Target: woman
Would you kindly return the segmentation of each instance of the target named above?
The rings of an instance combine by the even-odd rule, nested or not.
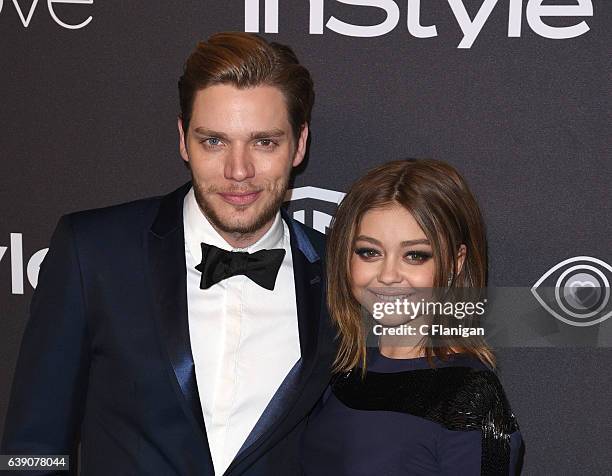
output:
[[[308,475],[342,475],[516,474],[521,439],[517,424],[494,372],[495,357],[480,335],[433,335],[432,328],[458,328],[456,316],[441,315],[440,308],[408,315],[392,303],[410,302],[423,304],[445,300],[456,305],[457,291],[482,290],[486,285],[487,263],[485,232],[479,208],[465,181],[452,166],[435,160],[403,160],[388,163],[374,169],[352,186],[335,215],[328,241],[328,302],[331,314],[339,330],[339,349],[335,365],[336,376],[310,419],[304,438],[303,472]],[[378,347],[366,348],[367,331],[362,321],[363,309],[376,318],[373,328],[378,340]]]

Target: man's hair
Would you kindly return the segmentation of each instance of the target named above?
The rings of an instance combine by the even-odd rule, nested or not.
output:
[[[186,134],[189,127],[195,94],[200,90],[212,85],[229,84],[241,89],[264,85],[276,87],[283,93],[287,105],[288,117],[294,137],[297,141],[303,125],[310,122],[311,111],[314,100],[313,82],[307,69],[300,64],[295,54],[288,46],[276,43],[269,43],[258,35],[239,32],[223,32],[212,35],[207,42],[201,40],[187,59],[184,67],[184,71],[178,82],[183,128]]]

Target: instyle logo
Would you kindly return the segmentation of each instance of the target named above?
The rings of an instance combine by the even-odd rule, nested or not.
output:
[[[286,202],[290,202],[288,208],[294,219],[304,224],[313,228],[322,233],[326,233],[338,204],[344,198],[345,193],[311,186],[306,186],[288,190],[285,199]]]
[[[0,246],[0,266],[9,248],[11,272],[11,286],[12,294],[20,295],[24,294],[24,263],[29,283],[33,288],[36,288],[38,280],[40,266],[48,251],[48,247],[35,252],[28,260],[26,264],[23,255],[23,235],[20,233],[10,233],[10,247]]]
[[[473,19],[469,15],[463,0],[446,0],[463,36],[457,48],[471,48],[495,8],[504,3],[508,6],[507,37],[521,37],[523,14],[532,31],[542,37],[552,39],[565,39],[574,38],[584,34],[590,29],[586,21],[579,18],[593,16],[592,0],[576,0],[574,5],[551,4],[550,0],[483,0]],[[400,7],[395,0],[334,0],[338,3],[381,10],[386,14],[385,20],[378,24],[365,26],[351,24],[333,16],[325,19],[325,0],[309,0],[309,34],[323,35],[325,28],[341,35],[355,37],[375,37],[384,35],[394,30],[399,24],[402,14]],[[279,33],[279,0],[245,0],[245,32],[260,32],[260,3],[264,3],[264,33]],[[408,31],[414,38],[430,38],[438,36],[436,24],[426,25],[421,24],[421,9],[432,6],[431,0],[405,0],[400,3],[406,5],[405,24]],[[560,26],[552,26],[543,21],[547,17],[574,17],[570,25]]]
[[[47,9],[50,16],[56,24],[65,29],[74,30],[86,27],[93,19],[91,15],[81,22],[76,24],[67,22],[61,19],[55,10],[56,4],[78,4],[89,5],[93,4],[93,0],[47,0]],[[12,3],[24,28],[28,28],[38,6],[39,0],[0,0],[0,15],[6,4],[8,9],[8,5]]]

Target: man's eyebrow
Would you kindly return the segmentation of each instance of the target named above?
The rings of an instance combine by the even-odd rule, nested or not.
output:
[[[229,139],[227,135],[221,132],[216,131],[202,127],[194,128],[194,132],[199,135],[203,136],[219,138],[225,140]]]
[[[250,135],[250,139],[252,140],[270,138],[280,138],[286,135],[285,131],[275,128],[275,129],[259,131],[252,132]],[[195,133],[201,136],[214,137],[222,139],[228,141],[228,136],[224,133],[203,127],[198,127],[194,129]]]
[[[275,138],[279,138],[285,136],[285,132],[283,130],[279,129],[271,129],[273,130],[264,131],[260,131],[252,132],[250,136],[252,140],[256,139]]]

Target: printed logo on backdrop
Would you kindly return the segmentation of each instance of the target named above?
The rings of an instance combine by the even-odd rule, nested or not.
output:
[[[0,266],[9,261],[11,270],[11,290],[12,294],[20,295],[24,294],[24,290],[26,277],[32,288],[36,288],[38,280],[40,266],[48,251],[48,247],[35,252],[31,257],[24,257],[23,250],[23,235],[20,233],[10,233],[10,242],[9,246],[0,246]]]
[[[384,35],[398,28],[404,28],[415,38],[431,38],[439,35],[435,24],[425,25],[421,24],[421,10],[431,5],[431,1],[411,0],[309,0],[308,32],[314,35],[322,35],[328,30],[344,36],[357,37],[375,37]],[[463,0],[445,0],[463,35],[457,48],[471,48],[494,10],[505,4],[508,8],[507,31],[502,33],[510,37],[522,37],[522,24],[524,16],[532,31],[542,37],[552,39],[569,39],[583,35],[590,29],[586,21],[580,17],[593,17],[593,7],[592,0],[575,0],[576,4],[570,5],[551,4],[550,0],[481,0],[481,6],[472,19]],[[260,32],[260,22],[263,16],[264,33],[279,33],[279,0],[244,0],[244,24],[245,32]],[[353,25],[333,16],[325,17],[325,6],[335,2],[354,6],[358,8],[370,8],[384,11],[386,18],[381,23],[373,25]],[[551,26],[544,20],[548,17],[572,17],[565,26]],[[399,27],[401,20],[404,26]]]
[[[586,256],[579,256],[564,260],[551,268],[535,283],[531,290],[534,296],[546,311],[559,320],[569,325],[581,327],[590,326],[603,322],[612,316],[612,304],[610,298],[610,282],[612,278],[612,266],[599,259]]]
[[[41,3],[46,3],[46,12],[57,25],[65,29],[76,30],[86,27],[94,18],[90,15],[83,20],[77,23],[70,23],[65,18],[61,18],[55,8],[59,5],[92,5],[95,0],[45,0]],[[0,15],[11,6],[15,9],[20,21],[24,28],[28,28],[34,15],[43,15],[44,8],[39,6],[39,0],[0,0]],[[61,6],[59,12],[63,11]]]
[[[298,221],[317,230],[322,233],[326,233],[338,205],[344,197],[346,193],[310,186],[306,186],[288,190],[284,201],[288,203],[288,210],[292,217]]]

